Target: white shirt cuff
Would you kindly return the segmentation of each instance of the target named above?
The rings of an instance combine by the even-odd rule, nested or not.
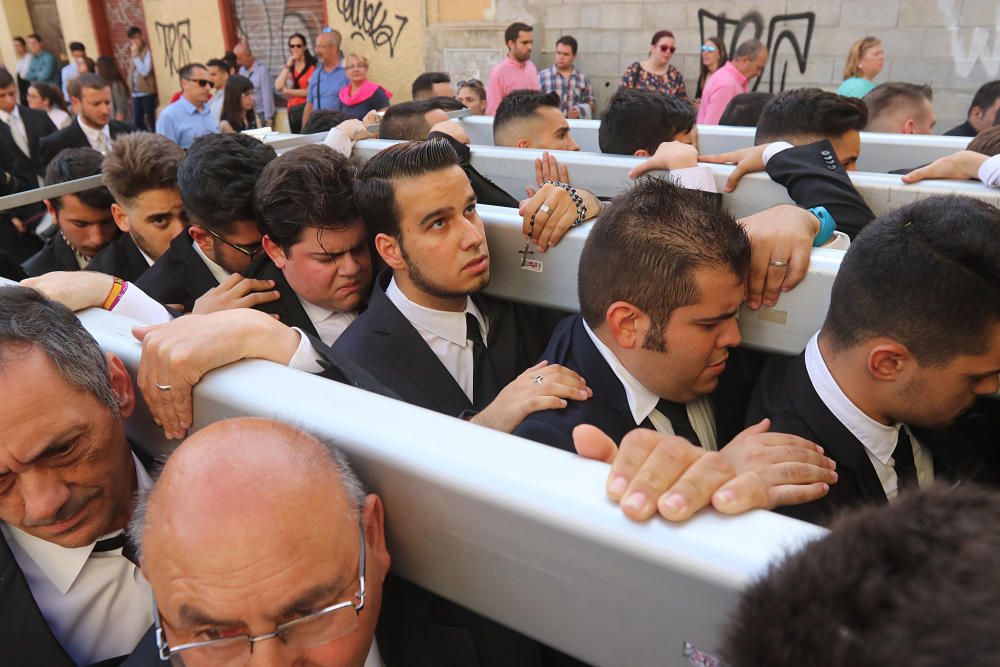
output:
[[[348,158],[352,156],[353,144],[349,136],[344,132],[335,127],[330,129],[323,141],[325,145]]]
[[[714,176],[711,167],[707,166],[697,166],[693,167],[671,170],[669,173],[671,179],[680,186],[686,189],[699,190],[714,193],[718,192]]]
[[[1000,187],[1000,155],[995,155],[987,159],[980,167],[978,171],[979,180],[989,187],[994,188]]]
[[[170,313],[161,304],[157,302],[132,283],[128,282],[126,290],[117,303],[110,311],[116,314],[124,316],[146,325],[162,324],[172,320]]]
[[[297,327],[292,327],[300,336],[300,342],[296,350],[289,361],[288,366],[294,369],[310,373],[318,373],[323,371],[324,367],[320,362],[322,357],[314,348],[309,338],[302,330]]]
[[[765,168],[771,158],[778,153],[793,147],[793,145],[787,142],[781,141],[770,143],[763,152],[762,158]]]

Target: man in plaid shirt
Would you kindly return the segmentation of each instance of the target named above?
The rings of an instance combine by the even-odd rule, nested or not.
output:
[[[560,96],[560,109],[567,118],[589,118],[593,115],[595,102],[589,77],[574,67],[578,44],[573,36],[563,36],[556,43],[555,65],[538,72],[540,89],[545,92],[554,91]]]

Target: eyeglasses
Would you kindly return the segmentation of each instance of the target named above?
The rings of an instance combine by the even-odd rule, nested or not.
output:
[[[277,626],[273,632],[255,636],[245,634],[198,642],[193,642],[170,648],[161,625],[160,615],[154,599],[153,610],[155,633],[159,657],[163,661],[168,661],[176,667],[191,667],[235,665],[243,666],[250,660],[255,643],[274,638],[280,639],[287,646],[303,649],[310,648],[335,641],[347,635],[357,627],[357,619],[365,603],[365,570],[366,554],[363,524],[359,521],[360,534],[359,591],[354,595],[358,602],[346,601],[334,604],[307,615]],[[353,608],[354,614],[336,612]]]
[[[670,53],[676,53],[676,46],[672,45],[661,45],[657,47],[661,52]]]
[[[300,43],[291,43],[288,45],[290,49],[300,49],[304,48],[305,45]]]
[[[483,82],[477,79],[471,79],[467,80],[460,81],[456,84],[456,88],[460,89],[465,86],[477,88],[484,87]]]
[[[196,79],[188,78],[184,80],[194,83],[202,87],[209,87],[213,84],[210,80],[202,79]]]
[[[706,44],[701,46],[701,51],[704,53],[713,53],[718,50],[716,46]]]
[[[252,259],[261,252],[263,247],[261,242],[246,246],[234,243],[228,240],[213,230],[207,227],[199,226],[205,231],[218,240]]]

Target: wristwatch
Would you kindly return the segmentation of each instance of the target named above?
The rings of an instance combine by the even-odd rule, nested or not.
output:
[[[820,247],[826,244],[832,237],[836,229],[836,224],[835,220],[825,207],[821,206],[806,209],[815,215],[820,222],[820,230],[814,238],[813,247]]]

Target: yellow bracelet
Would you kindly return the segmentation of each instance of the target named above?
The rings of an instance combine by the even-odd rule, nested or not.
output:
[[[125,283],[121,278],[113,277],[114,282],[112,287],[103,303],[102,309],[111,310],[117,303],[121,295],[125,289]]]

